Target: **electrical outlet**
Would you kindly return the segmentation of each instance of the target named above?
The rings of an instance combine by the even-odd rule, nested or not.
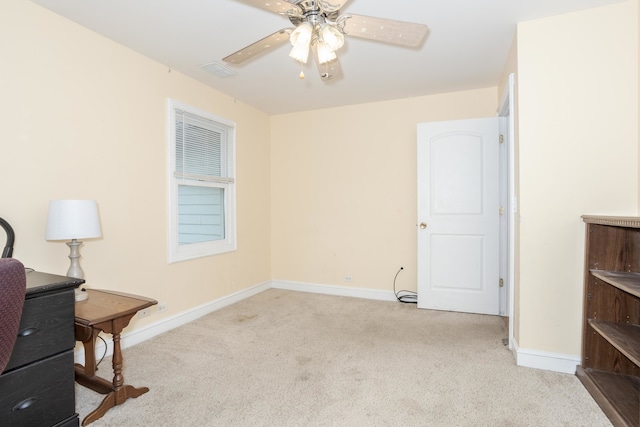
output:
[[[346,275],[344,279],[345,281],[349,282],[353,281],[353,277],[350,275]]]
[[[157,311],[159,312],[163,312],[167,310],[168,308],[168,304],[165,302],[161,303],[159,303],[157,307]]]
[[[146,308],[139,311],[138,312],[138,317],[141,318],[147,317],[150,316],[151,312],[150,308]]]

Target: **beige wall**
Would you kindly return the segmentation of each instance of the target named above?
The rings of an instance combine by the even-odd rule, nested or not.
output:
[[[68,267],[68,249],[64,242],[46,242],[44,238],[48,200],[60,198],[92,198],[98,201],[104,238],[86,241],[81,251],[88,286],[142,294],[170,304],[168,311],[136,322],[154,321],[270,279],[270,175],[269,116],[232,99],[25,0],[3,0],[0,4],[0,87],[0,125],[2,129],[0,181],[0,215],[13,225],[17,237],[14,255],[29,267],[63,275]],[[167,96],[237,122],[238,250],[234,253],[167,265],[166,110]]]
[[[637,0],[633,0],[609,6],[518,24],[519,183],[521,224],[520,233],[520,327],[519,346],[526,348],[568,354],[579,354],[581,329],[584,225],[579,217],[584,214],[637,215],[638,209],[638,25]]]
[[[392,290],[394,276],[401,265],[405,269],[398,277],[398,289],[416,290],[417,213],[416,194],[417,189],[416,124],[422,122],[495,116],[497,105],[497,88],[478,90],[275,116],[272,120],[272,275],[277,280],[383,290]],[[353,282],[344,281],[347,275],[352,276]]]
[[[504,91],[508,82],[509,75],[513,73],[517,73],[517,62],[518,58],[517,43],[517,35],[514,35],[505,63],[498,87],[499,91],[499,96],[501,100],[504,95]]]

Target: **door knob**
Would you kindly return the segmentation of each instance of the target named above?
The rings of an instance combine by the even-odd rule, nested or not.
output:
[[[427,224],[425,222],[421,222],[423,223],[419,223],[421,224],[419,225],[421,229],[425,229],[427,228]]]

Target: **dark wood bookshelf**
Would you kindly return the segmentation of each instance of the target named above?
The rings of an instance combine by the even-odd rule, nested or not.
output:
[[[576,374],[615,426],[640,426],[640,217],[582,216],[586,225],[582,350],[582,360]]]

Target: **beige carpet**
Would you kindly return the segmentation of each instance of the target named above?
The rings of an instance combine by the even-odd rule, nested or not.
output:
[[[609,421],[575,376],[515,366],[513,355],[501,342],[507,335],[503,321],[498,317],[420,310],[415,305],[286,291],[272,289],[216,312],[124,351],[124,377],[127,384],[150,387],[150,392],[113,409],[91,426],[488,426],[610,426]],[[101,402],[101,395],[77,385],[77,411],[82,418]],[[109,378],[111,360],[107,359],[100,365],[99,374]]]

